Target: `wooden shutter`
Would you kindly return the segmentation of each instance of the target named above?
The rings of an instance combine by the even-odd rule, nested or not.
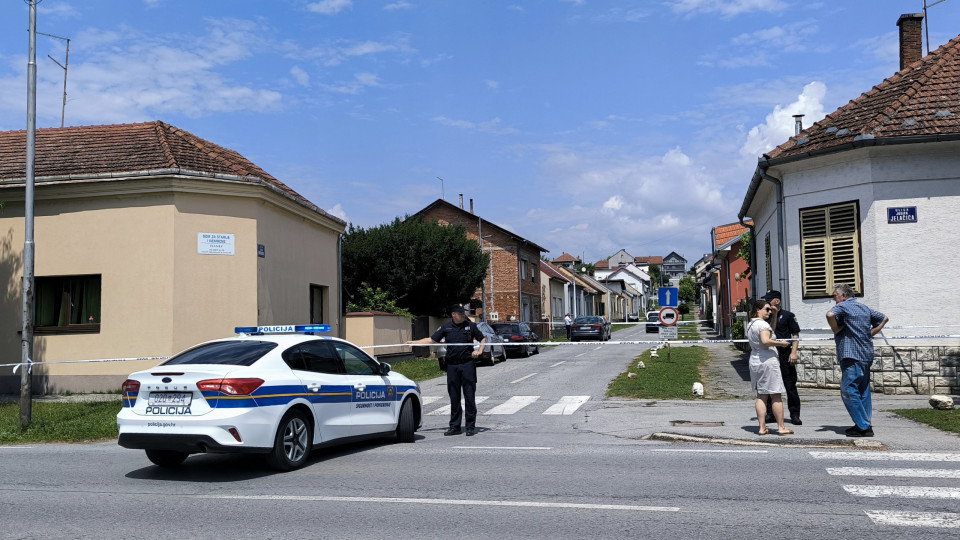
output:
[[[858,295],[862,292],[861,273],[860,269],[859,222],[856,201],[828,207],[800,210],[801,230],[801,251],[803,274],[803,297],[829,297],[834,285],[844,283],[850,285]]]

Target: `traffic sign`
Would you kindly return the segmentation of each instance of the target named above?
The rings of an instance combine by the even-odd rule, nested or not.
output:
[[[676,307],[679,305],[678,296],[679,289],[676,287],[661,287],[658,291],[658,302],[661,307]]]
[[[668,326],[674,326],[678,322],[679,318],[678,310],[673,307],[665,307],[660,310],[659,315],[659,320],[663,325]]]
[[[678,328],[675,326],[659,326],[659,338],[666,340],[678,340]]]

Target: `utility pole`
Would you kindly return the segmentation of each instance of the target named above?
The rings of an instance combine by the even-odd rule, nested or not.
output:
[[[29,46],[28,67],[26,151],[25,202],[25,235],[23,257],[23,295],[21,353],[21,380],[20,425],[23,429],[29,427],[32,415],[32,369],[34,294],[34,178],[36,131],[36,8],[37,0],[29,0]]]
[[[65,112],[65,108],[67,100],[67,76],[69,61],[69,53],[70,39],[54,35],[41,32],[35,32],[38,34],[62,40],[66,42],[66,46],[65,63],[61,65],[56,59],[49,55],[47,57],[64,70],[64,77],[62,103],[61,126],[62,129],[64,126]]]

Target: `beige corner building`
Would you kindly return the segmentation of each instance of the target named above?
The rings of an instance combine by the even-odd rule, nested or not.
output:
[[[232,335],[235,326],[318,323],[333,325],[332,335],[340,335],[339,240],[345,225],[237,153],[162,122],[37,130],[35,173],[35,327],[33,385],[35,393],[117,390],[128,373],[158,364],[156,357],[167,357],[201,341]],[[0,132],[0,200],[6,204],[0,215],[0,278],[4,286],[0,302],[0,365],[20,362],[21,348],[25,178],[25,131]],[[20,377],[9,367],[0,367],[0,393],[19,393]],[[149,360],[66,363],[81,360],[145,359]]]

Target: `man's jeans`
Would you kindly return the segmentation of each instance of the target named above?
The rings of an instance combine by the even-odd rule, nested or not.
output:
[[[839,361],[842,373],[841,382],[841,398],[851,418],[859,429],[866,430],[872,426],[872,403],[870,383],[870,369],[872,362],[861,362],[851,359],[844,358]]]

